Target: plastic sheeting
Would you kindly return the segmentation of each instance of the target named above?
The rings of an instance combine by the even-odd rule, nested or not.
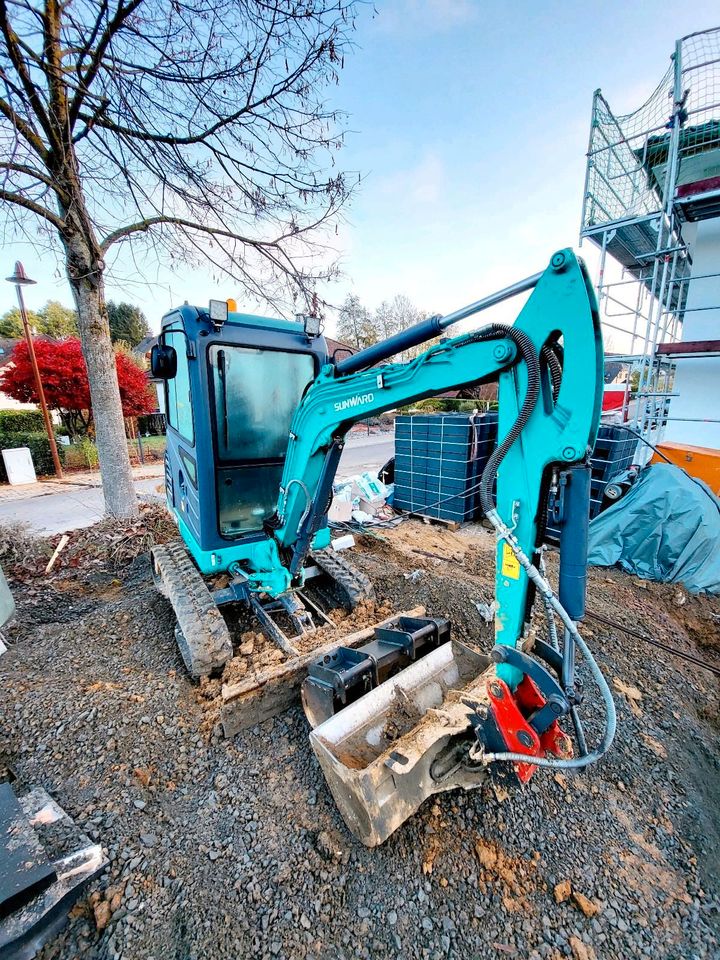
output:
[[[623,569],[647,580],[682,583],[691,593],[720,594],[720,501],[703,482],[692,478],[676,466],[662,463],[648,467],[624,497],[593,520],[589,528],[589,564],[597,566],[619,565]]]

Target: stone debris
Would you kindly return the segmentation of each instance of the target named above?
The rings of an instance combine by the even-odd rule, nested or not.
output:
[[[595,916],[600,910],[599,906],[579,891],[573,890],[572,895],[573,900],[585,916],[590,918]]]
[[[554,886],[553,893],[557,903],[562,903],[569,899],[572,891],[570,880],[564,880]]]
[[[647,645],[600,626],[592,646],[604,671],[639,690],[644,721],[621,715],[612,751],[586,774],[539,770],[522,789],[506,769],[476,790],[436,794],[380,848],[368,849],[349,835],[308,743],[307,724],[299,706],[224,740],[210,708],[221,681],[195,685],[187,677],[177,648],[171,607],[154,589],[147,557],[123,542],[118,523],[118,540],[102,526],[100,547],[94,549],[92,528],[82,534],[88,549],[82,562],[70,542],[47,579],[43,573],[51,552],[35,554],[18,540],[0,551],[20,612],[8,629],[9,650],[0,660],[0,756],[23,780],[43,783],[109,857],[109,867],[38,960],[157,960],[168,957],[235,960],[239,957],[352,960],[443,960],[503,956],[527,960],[603,960],[618,957],[664,959],[720,956],[713,896],[720,885],[720,857],[716,837],[720,729],[714,678],[648,655]],[[359,537],[353,560],[369,576],[388,613],[424,604],[430,616],[450,616],[455,638],[488,651],[494,639],[473,601],[492,601],[493,536],[479,527],[450,531],[409,521],[396,529],[378,528],[372,537]],[[621,616],[644,633],[691,650],[697,639],[720,650],[719,600],[690,596],[678,607],[671,588],[653,584],[639,591],[621,571],[589,570],[589,606],[610,618]],[[262,653],[256,624],[238,612],[232,618],[237,662],[245,662],[239,647],[255,636],[252,659]],[[473,565],[438,565],[412,548],[451,557],[462,553],[472,544]],[[589,708],[593,683],[580,659]],[[587,738],[592,742],[599,732],[590,708]],[[402,575],[422,566],[423,575],[415,584]],[[118,566],[111,556],[116,547],[130,556]],[[548,573],[557,576],[556,557],[547,555]],[[542,610],[532,625],[541,630]]]

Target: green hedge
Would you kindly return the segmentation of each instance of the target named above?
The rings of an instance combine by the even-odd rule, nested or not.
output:
[[[54,466],[49,441],[44,431],[11,431],[9,432],[0,432],[0,450],[27,446],[30,450],[36,473],[41,476],[54,473]],[[0,455],[0,482],[4,483],[8,481],[3,459]],[[58,444],[58,454],[62,464],[65,459],[65,449],[62,444]]]
[[[0,434],[24,432],[39,432],[44,430],[44,422],[42,412],[35,410],[0,410]]]
[[[483,400],[436,397],[423,400],[401,408],[404,412],[419,411],[424,413],[435,412],[460,412],[471,413],[475,408],[483,412],[487,410],[494,411],[498,409],[498,401],[492,401],[488,402]]]

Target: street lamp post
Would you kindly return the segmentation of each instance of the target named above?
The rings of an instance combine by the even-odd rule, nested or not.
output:
[[[14,274],[6,279],[16,287],[17,296],[26,342],[35,380],[37,392],[53,460],[56,475],[59,479],[63,479],[63,472],[59,457],[53,428],[46,402],[40,373],[36,357],[28,320],[21,287],[35,284],[34,280],[28,278],[25,274],[24,268],[21,262],[16,261]]]

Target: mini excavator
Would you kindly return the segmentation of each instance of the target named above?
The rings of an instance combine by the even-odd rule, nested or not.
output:
[[[316,317],[294,323],[237,313],[232,302],[212,301],[208,310],[185,306],[166,315],[152,357],[152,373],[164,381],[167,419],[166,496],[184,542],[153,548],[155,580],[176,609],[178,646],[192,676],[218,671],[232,655],[232,642],[219,608],[228,603],[247,603],[265,630],[290,657],[297,651],[277,622],[279,612],[302,634],[314,628],[303,590],[312,575],[331,577],[350,606],[373,591],[368,579],[331,548],[327,513],[346,433],[358,421],[450,390],[498,381],[498,443],[478,482],[482,509],[497,538],[493,640],[485,651],[453,640],[447,620],[402,618],[361,648],[340,647],[311,666],[301,692],[313,747],[343,818],[353,833],[370,847],[382,842],[431,795],[447,789],[477,787],[494,767],[525,783],[537,767],[580,768],[599,759],[611,745],[615,726],[614,704],[608,686],[577,626],[584,616],[591,453],[600,419],[603,384],[603,351],[596,301],[585,266],[569,248],[554,253],[546,270],[445,316],[434,316],[386,340],[345,358],[330,357]],[[580,713],[585,691],[575,663],[577,650],[605,705],[604,734],[593,748],[587,744]],[[513,296],[530,293],[514,325],[493,324],[447,339],[447,328]],[[543,553],[548,504],[559,533],[560,556],[557,593],[544,573]],[[430,341],[434,343],[409,362],[388,363],[393,356]],[[544,639],[530,626],[533,607],[538,598],[546,626]],[[225,572],[229,583],[211,593],[205,577]]]

